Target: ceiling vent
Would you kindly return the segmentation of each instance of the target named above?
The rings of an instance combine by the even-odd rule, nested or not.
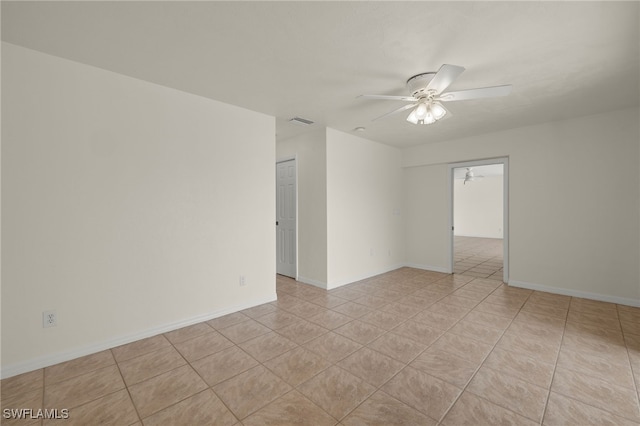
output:
[[[314,122],[310,120],[298,117],[295,117],[291,119],[290,118],[289,122],[296,125],[301,126],[308,126],[314,124]]]

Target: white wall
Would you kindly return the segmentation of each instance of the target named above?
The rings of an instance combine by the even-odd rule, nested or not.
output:
[[[332,288],[390,270],[402,265],[404,260],[404,252],[402,218],[402,183],[401,152],[397,149],[329,128],[326,133],[327,179],[327,211],[328,287]]]
[[[454,179],[454,235],[461,236],[503,239],[503,176],[486,176],[466,183],[461,179]]]
[[[326,130],[322,128],[284,141],[278,141],[276,145],[276,154],[277,160],[296,157],[297,172],[298,216],[297,220],[298,254],[298,280],[326,288],[327,278],[327,219],[326,154]]]
[[[640,278],[638,264],[640,253],[639,226],[640,204],[639,147],[638,108],[555,122],[407,149],[403,150],[403,165],[417,170],[406,169],[414,179],[407,184],[405,197],[408,201],[424,192],[433,194],[432,205],[446,204],[446,193],[438,193],[446,170],[441,164],[487,158],[509,156],[510,212],[510,284],[550,290],[631,304],[640,304]],[[428,243],[429,249],[422,253],[422,247],[408,244],[407,259],[421,258],[423,263],[446,268],[446,255],[437,254],[448,248],[447,234],[434,233]],[[429,215],[429,224],[419,216],[408,217],[407,232],[419,234],[429,230],[447,228],[447,215],[442,211]],[[420,175],[426,177],[437,175],[437,179],[420,179]]]
[[[275,181],[275,118],[4,43],[2,47],[2,372],[5,377],[246,307],[275,299]],[[42,311],[57,309],[58,327],[42,329]],[[238,284],[239,274],[246,275],[247,285],[241,288]]]
[[[447,225],[448,209],[447,178],[448,168],[446,164],[429,166],[405,168],[403,174],[403,197],[405,254],[406,264],[413,267],[442,272],[447,272],[447,257],[450,253],[442,244],[447,242],[450,234]]]

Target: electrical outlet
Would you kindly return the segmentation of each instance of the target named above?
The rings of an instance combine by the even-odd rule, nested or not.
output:
[[[55,310],[51,310],[47,311],[43,311],[43,328],[52,327],[57,326],[57,314]]]
[[[240,275],[239,280],[239,285],[241,286],[245,286],[246,284],[245,276],[244,275]]]

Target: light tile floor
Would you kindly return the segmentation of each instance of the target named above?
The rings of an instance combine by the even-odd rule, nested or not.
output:
[[[486,238],[454,236],[454,273],[476,277],[502,281],[503,279],[503,239]]]
[[[639,425],[640,419],[638,392],[640,385],[640,309],[508,287],[499,281],[404,268],[327,292],[282,276],[277,278],[278,301],[1,381],[2,408],[70,408],[70,419],[43,424],[86,425],[284,425],[288,424],[329,425],[485,425],[502,424]],[[6,421],[2,424],[42,424],[38,421]]]

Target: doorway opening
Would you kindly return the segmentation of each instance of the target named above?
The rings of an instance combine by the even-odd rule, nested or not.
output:
[[[282,275],[297,279],[297,186],[296,160],[293,159],[276,162],[276,254],[277,260],[276,273]]]
[[[449,265],[449,273],[467,275],[479,278],[491,279],[507,283],[508,279],[508,158],[491,159],[449,164],[450,200],[450,215],[451,245]]]

